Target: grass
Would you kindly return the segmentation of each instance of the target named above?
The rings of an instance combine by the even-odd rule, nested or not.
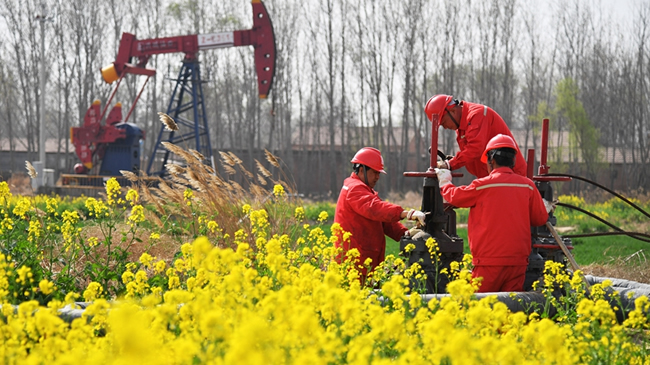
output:
[[[592,275],[612,277],[650,283],[650,244],[627,236],[593,236],[572,239],[572,253],[576,261],[585,272]],[[562,199],[589,211],[598,213],[602,217],[616,225],[629,231],[642,232],[647,232],[650,223],[647,217],[615,200],[611,200],[600,203],[587,203],[582,199],[574,197],[562,197]],[[558,208],[556,215],[558,219],[557,227],[573,227],[566,234],[572,234],[594,232],[609,232],[610,228],[595,220],[579,212],[569,211],[565,208]],[[399,243],[386,236],[386,255],[399,255]],[[469,209],[456,209],[458,223],[466,223]],[[458,228],[457,233],[463,239],[465,247],[464,252],[469,253],[467,234],[467,228]],[[636,199],[636,203],[647,208],[647,203],[643,204]],[[324,226],[328,234],[331,223]]]
[[[650,244],[646,242],[641,241],[625,236],[598,236],[594,237],[576,238],[572,239],[572,244],[574,248],[572,252],[575,257],[579,265],[600,264],[612,264],[622,261],[632,264],[636,263],[643,264],[647,263],[644,252],[647,252]]]

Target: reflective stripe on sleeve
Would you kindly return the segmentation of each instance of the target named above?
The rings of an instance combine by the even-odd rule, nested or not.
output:
[[[485,104],[484,106],[484,116],[488,115],[487,114],[488,108]]]
[[[476,190],[480,190],[488,188],[499,187],[516,187],[533,189],[534,188],[527,184],[523,184],[503,183],[497,183],[493,184],[490,184],[482,186],[477,187]]]

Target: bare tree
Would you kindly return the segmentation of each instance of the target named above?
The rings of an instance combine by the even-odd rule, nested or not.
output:
[[[621,133],[629,133],[630,135],[627,140],[634,150],[638,150],[638,154],[633,152],[632,155],[632,160],[634,167],[633,175],[636,181],[633,181],[634,186],[647,186],[649,178],[650,178],[647,165],[650,159],[650,148],[648,144],[650,137],[650,133],[647,119],[650,114],[648,103],[650,99],[649,79],[648,67],[650,67],[650,54],[649,50],[650,28],[650,4],[646,3],[641,6],[634,24],[634,38],[636,49],[636,55],[633,65],[633,71],[634,79],[632,83],[633,95],[634,102],[628,104],[632,110],[630,117],[630,130]]]
[[[601,133],[600,143],[623,158],[629,188],[647,184],[648,136],[648,4],[640,4],[632,32],[620,35],[597,4],[584,0],[543,0],[537,7],[556,7],[548,15],[537,9],[530,11],[519,0],[415,0],[411,2],[330,0],[266,0],[274,24],[277,50],[276,77],[270,100],[258,99],[253,50],[249,47],[207,51],[200,54],[211,140],[215,149],[242,149],[251,161],[264,147],[278,152],[299,176],[304,165],[323,173],[321,177],[296,176],[298,185],[320,193],[336,193],[349,156],[364,144],[381,148],[391,171],[382,188],[400,190],[416,186],[399,175],[416,161],[423,169],[428,162],[426,152],[431,126],[423,112],[424,103],[434,94],[451,94],[458,98],[485,103],[496,109],[513,129],[524,128],[526,137],[521,144],[537,146],[540,119],[550,116],[558,145],[565,144],[561,138],[573,127],[564,113],[558,119],[553,112],[559,104],[553,93],[559,81],[571,76],[578,88],[577,100],[584,105],[587,117]],[[105,102],[113,87],[102,82],[98,70],[114,60],[123,31],[135,34],[140,39],[245,29],[251,28],[250,8],[245,0],[230,1],[206,0],[171,2],[144,0],[137,2],[98,1],[6,0],[0,3],[0,21],[7,31],[0,36],[0,89],[0,128],[3,134],[12,136],[10,148],[16,149],[21,142],[32,155],[38,150],[39,114],[47,117],[47,136],[60,138],[60,158],[69,147],[68,128],[79,124],[94,98]],[[159,72],[150,80],[130,120],[147,132],[145,150],[151,149],[160,126],[155,113],[166,109],[183,54],[153,56],[148,64]],[[45,110],[39,110],[39,28],[34,18],[42,1],[60,14],[47,32],[48,98]],[[143,78],[128,76],[115,99],[129,107],[142,86]],[[441,130],[439,148],[450,154],[457,148],[454,133]],[[293,163],[295,145],[305,150]],[[70,170],[70,160],[61,169]]]
[[[36,1],[3,1],[0,10],[0,14],[5,21],[8,31],[7,47],[9,47],[9,56],[6,61],[15,67],[12,71],[17,77],[15,81],[17,94],[16,102],[20,107],[18,117],[19,123],[15,124],[15,136],[25,138],[24,146],[31,155],[30,159],[34,158],[38,143],[38,117],[41,112],[38,108],[40,95],[38,90],[39,80],[38,72],[40,59],[37,34],[38,27],[36,23],[37,5]]]
[[[437,63],[439,69],[436,82],[432,85],[435,91],[429,94],[449,94],[458,97],[462,97],[461,89],[458,84],[457,77],[458,65],[462,64],[461,57],[461,47],[459,34],[463,26],[468,26],[462,22],[464,13],[462,4],[453,0],[443,0],[442,12],[438,13],[438,21],[436,26],[440,28],[440,32],[437,38],[439,42],[438,57],[433,58]],[[456,148],[455,135],[452,133],[443,133],[439,135],[442,142],[439,148],[449,153]],[[436,151],[431,151],[431,153],[436,153]]]
[[[558,70],[562,79],[567,79],[577,80],[577,86],[579,90],[583,82],[580,78],[581,64],[585,57],[586,50],[592,34],[591,29],[592,17],[591,8],[583,3],[581,0],[570,0],[557,9],[558,31],[555,41],[558,49]],[[565,117],[559,115],[554,126],[557,131],[558,140],[557,145],[562,146],[562,139],[563,132],[569,130],[569,120]],[[571,162],[573,171],[577,171],[577,157],[572,153],[576,150],[568,149],[568,160]],[[557,164],[561,166],[563,155],[561,148],[557,156]],[[579,182],[572,182],[576,188],[580,188]]]
[[[523,125],[524,131],[526,132],[524,141],[518,141],[518,143],[537,149],[537,143],[539,139],[541,122],[544,118],[549,118],[545,105],[548,105],[545,100],[544,83],[549,77],[549,64],[545,62],[543,54],[539,51],[545,49],[541,35],[538,30],[542,25],[536,13],[529,9],[524,9],[522,14],[524,34],[528,43],[525,48],[528,56],[524,61],[521,99],[523,99],[523,110],[525,117]],[[529,137],[533,142],[529,142]]]
[[[295,80],[298,74],[297,59],[297,48],[296,35],[299,28],[299,7],[294,3],[286,3],[276,3],[269,11],[276,15],[273,22],[276,41],[276,68],[274,84],[272,92],[272,118],[278,122],[278,133],[269,132],[268,148],[273,148],[273,140],[277,138],[277,145],[280,150],[280,155],[292,172],[295,167],[292,145],[293,125],[293,109],[295,88],[298,84]]]
[[[415,89],[417,82],[416,78],[418,74],[417,69],[420,65],[416,62],[419,56],[418,41],[418,35],[422,30],[422,13],[424,4],[423,0],[401,3],[396,14],[399,18],[396,28],[403,30],[396,35],[400,38],[395,42],[402,45],[397,51],[400,58],[400,73],[404,75],[403,79],[402,112],[402,133],[400,137],[401,149],[396,162],[397,171],[406,171],[408,159],[412,158],[409,149],[414,148],[416,157],[422,148],[419,130],[415,129],[415,122],[416,116],[410,111],[417,109],[415,93]],[[405,181],[403,176],[398,175],[396,189],[402,192]]]
[[[4,120],[4,122],[0,124],[0,134],[6,139],[9,150],[9,161],[13,167],[15,163],[16,136],[15,131],[18,120],[16,116],[17,109],[14,107],[17,103],[17,94],[15,86],[15,81],[11,74],[8,71],[4,64],[0,63],[0,118]],[[6,176],[2,176],[2,178],[7,178]],[[5,166],[3,169],[9,168]]]
[[[496,0],[477,2],[478,12],[486,16],[476,17],[478,34],[479,61],[477,73],[476,91],[476,102],[481,102],[491,106],[497,110],[501,109],[497,105],[497,100],[501,99],[499,94],[501,90],[497,87],[497,74],[499,68],[497,64],[500,52],[499,43],[499,38],[503,36],[500,25],[504,20],[500,2]]]
[[[68,17],[69,12],[68,7],[69,3],[61,3],[55,11],[59,15],[52,24],[53,30],[53,40],[54,50],[57,54],[56,61],[58,71],[54,79],[56,94],[56,103],[59,107],[55,109],[56,115],[57,132],[56,135],[58,142],[58,161],[65,161],[63,166],[64,172],[71,172],[73,160],[68,157],[68,150],[74,150],[74,147],[70,145],[69,132],[71,127],[80,125],[81,121],[77,119],[76,109],[73,102],[73,81],[76,77],[78,73],[78,63],[69,61],[73,58],[68,52],[71,42],[70,34],[67,30],[67,22],[63,20]]]
[[[517,88],[517,80],[515,76],[515,57],[519,44],[518,33],[516,30],[518,27],[519,9],[517,0],[507,0],[501,2],[503,6],[501,10],[503,14],[500,31],[501,35],[500,40],[501,47],[503,51],[502,77],[501,81],[502,89],[502,99],[500,104],[495,105],[499,110],[500,114],[511,128],[515,125],[515,107],[518,103],[515,103],[515,92]]]

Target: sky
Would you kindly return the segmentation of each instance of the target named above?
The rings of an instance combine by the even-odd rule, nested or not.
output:
[[[650,0],[578,0],[583,4],[588,4],[593,8],[599,8],[602,12],[602,16],[605,20],[605,26],[611,26],[613,31],[617,30],[629,39],[633,33],[633,23],[642,4],[650,7]],[[553,17],[556,13],[558,7],[568,3],[573,5],[574,0],[523,0],[519,2],[530,11],[538,12],[544,20],[539,26],[547,26],[553,24]],[[600,13],[595,13],[596,18],[600,19]]]
[[[650,0],[601,0],[604,11],[606,9],[611,11],[612,15],[616,16],[618,21],[623,24],[626,19],[633,19],[638,7],[642,2],[646,3],[650,3]]]

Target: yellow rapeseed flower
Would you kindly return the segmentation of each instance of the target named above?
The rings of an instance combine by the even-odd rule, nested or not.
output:
[[[28,239],[30,242],[34,242],[35,240],[41,236],[41,223],[37,220],[30,220],[29,222],[28,235]]]
[[[188,188],[184,190],[183,196],[187,206],[191,206],[192,204],[192,200],[194,196],[193,191],[190,189]]]
[[[139,195],[137,191],[133,189],[129,189],[127,192],[125,199],[130,202],[130,205],[133,206],[138,203],[139,199]]]
[[[52,293],[54,291],[55,287],[54,283],[51,282],[46,279],[44,279],[39,282],[39,288],[43,294],[48,295]]]
[[[26,214],[32,209],[31,202],[28,198],[21,197],[17,202],[13,210],[13,214],[21,218],[22,219],[26,219]]]
[[[57,210],[58,208],[58,201],[56,198],[52,197],[47,197],[46,200],[46,212],[51,215],[58,216]]]
[[[128,218],[129,222],[130,225],[134,225],[145,221],[144,210],[143,206],[141,205],[136,205],[132,207],[131,212]]]
[[[166,264],[165,261],[161,260],[160,260],[154,264],[154,272],[157,274],[163,273],[164,272],[166,268]]]
[[[244,204],[242,207],[242,212],[245,214],[249,214],[249,213],[251,209],[251,208],[250,204]]]
[[[108,205],[110,206],[117,205],[119,197],[121,193],[121,187],[119,183],[116,178],[112,177],[107,181],[105,186],[107,201]]]
[[[294,213],[294,217],[299,221],[301,221],[305,219],[305,212],[304,208],[300,206],[301,207],[296,207]]]
[[[95,216],[96,218],[100,218],[108,215],[108,207],[101,201],[91,197],[86,199],[85,204],[86,207],[89,211],[89,216]]]
[[[85,291],[83,292],[83,296],[85,300],[91,302],[101,297],[103,290],[102,285],[96,282],[90,282],[87,287]]]
[[[9,200],[12,196],[12,194],[9,187],[7,182],[5,181],[1,181],[0,184],[0,205],[6,206]]]
[[[131,282],[135,279],[135,275],[130,271],[128,271],[128,270],[124,272],[121,277],[122,281],[122,283],[127,284]]]
[[[142,263],[144,267],[148,269],[152,268],[153,262],[156,259],[149,254],[145,252],[143,253],[142,253],[139,259],[140,263]]]
[[[90,237],[87,239],[87,243],[90,248],[95,247],[99,244],[98,239],[99,238],[92,236],[94,237]]]
[[[318,218],[318,222],[322,223],[326,221],[329,217],[328,213],[325,211],[321,211],[319,214]]]
[[[212,220],[211,220],[207,222],[207,227],[208,229],[211,233],[220,232],[218,233],[222,232],[222,231],[216,221]]]
[[[281,184],[275,184],[273,188],[273,193],[275,197],[282,197],[286,195],[284,188]]]

